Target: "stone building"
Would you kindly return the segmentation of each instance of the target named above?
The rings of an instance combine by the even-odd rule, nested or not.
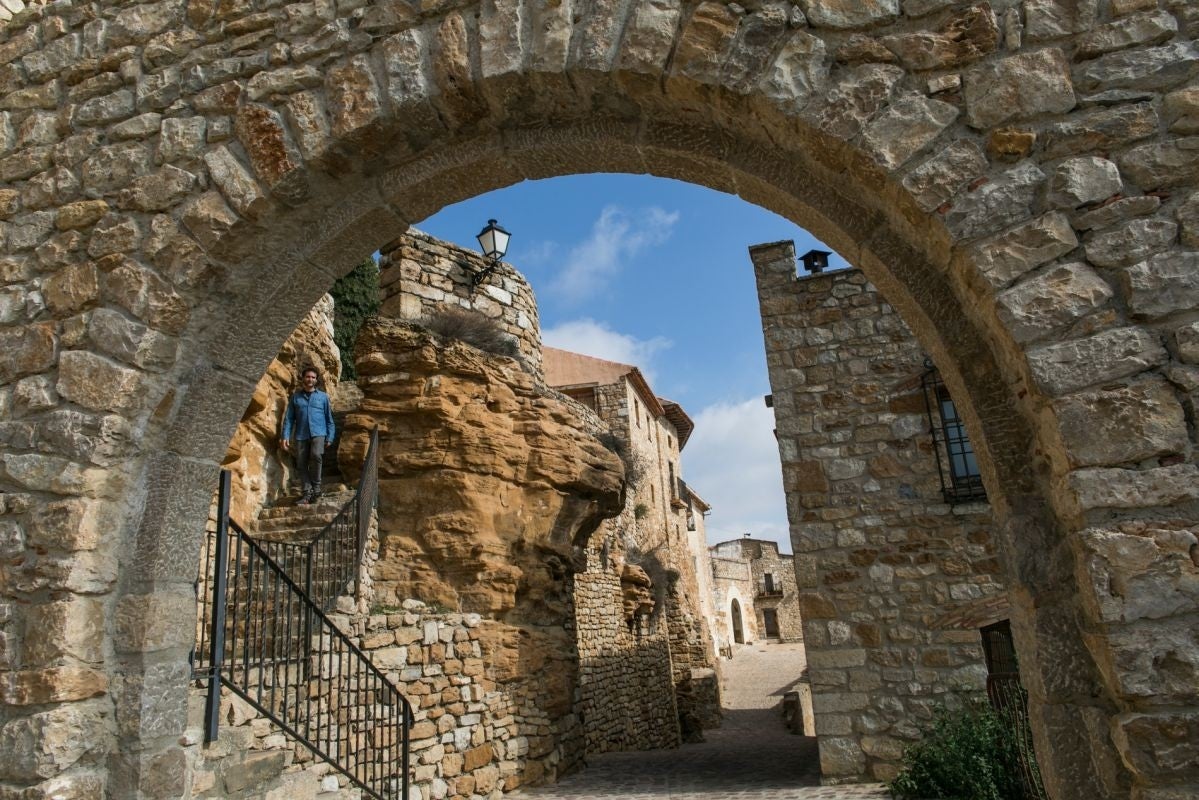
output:
[[[971,447],[948,395],[926,363],[925,354],[900,317],[857,269],[797,276],[794,245],[784,242],[750,248],[758,285],[788,511],[822,769],[826,779],[857,776],[864,771],[884,779],[894,775],[902,748],[920,736],[920,724],[949,693],[981,693],[986,675],[979,632],[938,622],[955,608],[1006,594],[992,539],[993,523]]]
[[[749,533],[741,538],[719,543],[710,548],[711,559],[719,618],[722,622],[722,644],[749,643],[755,640],[802,641],[803,635],[793,556],[779,553],[778,542],[753,538]]]
[[[680,455],[695,426],[679,404],[656,396],[637,367],[552,348],[543,347],[546,382],[593,412],[606,424],[611,440],[627,465],[628,485],[624,508],[618,516],[604,522],[592,538],[595,545],[588,571],[575,581],[612,580],[608,576],[617,573],[625,584],[639,583],[648,577],[654,601],[653,616],[636,623],[649,632],[668,631],[672,677],[679,696],[678,715],[686,727],[718,725],[719,709],[714,650],[707,625],[698,572],[707,567],[702,515],[708,506],[681,480]]]

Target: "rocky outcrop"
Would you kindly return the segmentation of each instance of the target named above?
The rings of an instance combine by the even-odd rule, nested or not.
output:
[[[313,308],[284,344],[260,380],[227,451],[222,467],[232,472],[231,511],[233,518],[245,524],[254,520],[264,505],[286,491],[291,459],[279,450],[278,444],[288,397],[299,386],[299,371],[310,365],[317,368],[325,384],[324,388],[336,401],[338,380],[341,370],[341,356],[333,337],[334,300],[326,294]]]
[[[347,473],[364,457],[369,428],[380,427],[380,559],[376,568],[375,587],[382,604],[415,598],[450,609],[535,625],[560,625],[570,617],[568,580],[591,531],[621,508],[624,469],[621,460],[589,433],[576,408],[546,388],[515,359],[485,353],[459,342],[442,341],[414,324],[381,318],[364,325],[354,356],[363,398],[357,411],[348,414],[340,457]]]

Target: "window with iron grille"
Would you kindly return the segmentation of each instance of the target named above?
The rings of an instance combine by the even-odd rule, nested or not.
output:
[[[927,369],[922,378],[922,383],[944,499],[951,504],[985,501],[986,495],[976,457],[962,420],[951,397],[936,368],[926,359]]]

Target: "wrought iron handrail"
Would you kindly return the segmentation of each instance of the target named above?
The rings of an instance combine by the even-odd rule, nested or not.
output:
[[[207,581],[206,619],[200,628],[195,675],[209,684],[204,728],[207,742],[217,737],[221,688],[228,688],[299,742],[349,778],[369,796],[382,800],[407,797],[410,767],[409,730],[413,720],[412,708],[396,687],[331,619],[264,544],[247,535],[229,516],[229,473],[222,471],[216,530],[209,534],[209,550],[202,579]]]
[[[355,494],[317,534],[303,543],[252,538],[229,517],[229,474],[223,472],[218,499],[217,529],[209,532],[199,582],[204,585],[193,675],[209,687],[205,734],[210,742],[218,735],[220,687],[225,686],[251,704],[281,728],[354,781],[373,798],[406,797],[409,770],[408,729],[412,720],[411,708],[399,692],[356,646],[325,616],[342,594],[360,594],[362,565],[377,494],[377,458],[378,428],[371,435]],[[402,769],[399,779],[393,773],[398,754]],[[336,697],[337,708],[327,705]]]

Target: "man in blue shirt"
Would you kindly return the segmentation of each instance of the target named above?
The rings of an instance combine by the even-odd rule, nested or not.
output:
[[[302,495],[297,505],[310,505],[320,496],[322,464],[325,447],[334,440],[335,431],[329,395],[317,388],[319,374],[314,367],[306,367],[302,374],[303,389],[292,395],[285,413],[281,444],[284,452],[291,452],[291,440],[294,436],[296,447],[296,464],[302,483]]]

